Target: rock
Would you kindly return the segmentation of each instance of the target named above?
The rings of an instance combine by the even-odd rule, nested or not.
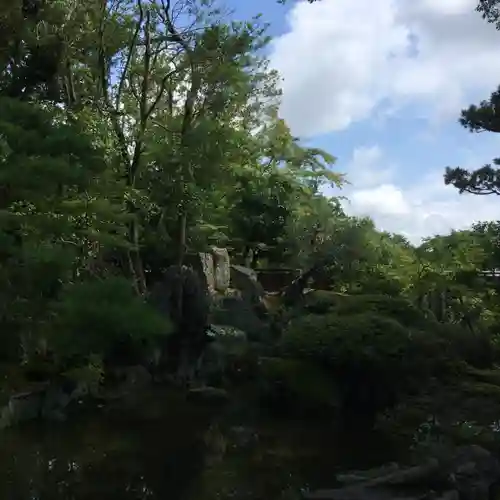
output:
[[[205,403],[214,403],[219,404],[228,402],[230,398],[229,393],[224,389],[215,387],[207,386],[195,388],[189,390],[188,395],[189,399],[199,401]]]
[[[469,445],[457,449],[448,466],[451,473],[450,475],[454,486],[460,494],[460,500],[488,500],[490,488],[500,480],[500,463],[490,452],[476,445]]]
[[[68,406],[72,399],[72,392],[66,392],[61,388],[57,386],[49,386],[45,392],[41,407],[41,417],[50,420],[61,420],[62,411]]]
[[[225,292],[229,288],[230,284],[231,271],[230,266],[230,257],[227,249],[214,247],[212,249],[213,268],[214,284],[214,289],[219,292]]]
[[[261,284],[266,292],[277,292],[281,290],[292,283],[295,278],[300,274],[300,270],[292,269],[258,269],[256,271],[258,280]]]
[[[337,475],[337,481],[346,484],[351,484],[366,481],[371,478],[384,475],[395,472],[399,470],[399,465],[396,463],[391,463],[387,465],[365,471],[353,471],[349,473]]]
[[[229,325],[221,325],[211,324],[210,329],[217,335],[228,337],[237,338],[243,340],[247,339],[246,333],[239,329]]]
[[[242,296],[240,297],[228,297],[222,298],[217,307],[213,309],[211,321],[214,324],[229,326],[235,329],[246,333],[249,339],[259,340],[266,337],[269,331],[269,325],[258,315],[254,304]]]
[[[126,367],[124,370],[125,378],[125,385],[131,388],[144,387],[148,385],[151,381],[151,375],[145,367],[139,365],[137,366]]]
[[[217,297],[213,304],[211,323],[231,326],[243,331],[253,340],[260,340],[269,336],[271,319],[265,303],[265,293],[257,278],[256,272],[247,267],[236,265],[231,265],[231,287],[226,290],[225,296],[221,297]]]
[[[212,340],[208,345],[203,356],[200,370],[204,383],[217,385],[223,384],[231,369],[234,368],[234,361],[241,358],[244,354],[248,352],[249,344],[247,340],[245,332],[229,326],[211,325],[213,333]]]
[[[248,446],[257,441],[259,437],[257,433],[253,429],[242,426],[234,426],[229,429],[228,434],[233,444],[239,447],[244,447]]]
[[[252,303],[258,303],[265,294],[264,290],[257,277],[257,273],[252,269],[247,267],[236,265],[230,265],[230,277],[231,287],[240,290],[244,299],[245,299]]]
[[[329,490],[321,490],[303,493],[303,499],[316,500],[395,500],[399,498],[451,500],[489,500],[491,496],[491,489],[500,481],[500,465],[497,459],[488,451],[478,446],[472,445],[459,448],[446,457],[440,460],[432,459],[427,464],[400,470],[341,488]],[[444,490],[442,477],[448,477],[448,488]],[[409,491],[407,497],[392,490],[396,485],[399,492]],[[424,490],[415,496],[415,486]],[[438,495],[431,489],[433,484],[436,489],[442,492]],[[362,475],[370,475],[368,471]]]
[[[65,419],[64,411],[72,401],[79,398],[88,392],[85,384],[76,384],[66,381],[60,384],[54,384],[44,383],[31,391],[16,394],[11,397],[8,404],[0,411],[0,429],[8,427],[24,421],[34,420],[40,418],[61,421]]]
[[[216,292],[224,293],[229,288],[231,271],[230,270],[230,259],[228,250],[224,248],[212,247],[210,252],[200,252],[187,254],[185,258],[185,264],[194,269],[203,280],[211,296]]]
[[[193,269],[199,277],[210,294],[213,294],[215,289],[214,263],[212,254],[208,252],[200,252],[196,253],[190,253],[186,254],[183,264]]]
[[[196,369],[199,360],[206,346],[208,340],[206,332],[209,321],[210,299],[207,287],[199,275],[193,268],[185,266],[171,266],[164,271],[163,280],[152,287],[149,301],[158,310],[169,317],[174,326],[174,332],[166,336],[162,344],[162,358],[159,369],[176,374],[179,381],[188,382],[195,377]],[[181,308],[179,308],[178,291],[182,293]]]
[[[44,384],[43,386],[32,391],[16,394],[11,397],[7,406],[2,413],[2,421],[5,427],[21,422],[38,418],[41,416],[43,402],[45,397],[45,393],[47,389],[47,385]]]
[[[448,490],[441,494],[436,500],[460,500],[460,496],[458,491],[456,490]]]

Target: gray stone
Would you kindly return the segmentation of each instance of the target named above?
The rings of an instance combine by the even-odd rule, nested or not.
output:
[[[448,465],[453,480],[454,486],[460,494],[461,500],[488,500],[490,487],[500,480],[500,463],[490,452],[476,445],[459,447]]]
[[[9,425],[38,418],[41,414],[46,388],[44,387],[33,391],[16,394],[10,398],[4,417]]]
[[[194,269],[205,283],[209,293],[212,295],[216,292],[220,292],[224,293],[229,287],[231,274],[230,267],[230,259],[228,250],[224,248],[212,247],[209,252],[203,252],[187,254],[185,260],[185,264]]]
[[[215,387],[207,386],[194,388],[189,390],[188,395],[189,398],[198,401],[208,403],[224,403],[228,401],[230,397],[228,392],[224,389]]]
[[[228,325],[220,325],[212,324],[211,327],[212,331],[214,331],[216,335],[220,336],[229,337],[245,340],[247,339],[246,333],[244,331],[232,326]]]
[[[147,386],[151,381],[151,375],[145,367],[139,365],[125,368],[125,383],[129,388],[143,387]]]
[[[265,292],[258,280],[257,274],[253,269],[243,266],[235,265],[231,265],[230,268],[231,277],[230,275],[231,287],[240,290],[245,298],[254,302],[259,301],[261,297],[263,297]]]
[[[8,404],[0,410],[0,429],[6,428],[19,423],[40,418],[61,421],[65,419],[64,411],[72,401],[80,398],[88,393],[88,386],[83,383],[77,384],[72,391],[66,391],[60,386],[55,384],[43,383],[38,387],[31,391],[15,394],[11,396]]]
[[[372,478],[370,471],[360,474],[370,479],[357,481],[342,488],[309,492],[302,492],[302,498],[312,500],[395,500],[399,498],[412,498],[416,500],[435,498],[439,500],[489,500],[491,496],[491,489],[500,481],[500,465],[498,461],[490,452],[476,445],[470,445],[447,451],[447,455],[438,459],[432,459],[426,464],[405,469],[396,470],[389,474],[383,473],[378,477]],[[443,476],[448,478],[448,489],[437,497],[435,492],[430,489],[431,485],[443,485],[442,480]],[[422,486],[422,491],[415,493],[415,486]],[[398,492],[396,495],[392,487],[398,485]]]
[[[68,405],[72,399],[72,393],[67,393],[57,386],[51,386],[46,389],[42,402],[41,409],[41,415],[43,418],[59,420],[60,419],[59,415]]]
[[[225,292],[229,288],[230,284],[231,271],[230,268],[230,259],[229,254],[227,249],[214,247],[212,249],[213,265],[214,289],[219,292]]]
[[[185,264],[193,269],[198,275],[203,282],[209,293],[213,294],[216,288],[214,270],[214,258],[212,253],[206,252],[201,252],[197,253],[187,254],[185,258]]]
[[[258,340],[266,337],[269,332],[269,326],[257,313],[256,304],[249,301],[242,297],[226,297],[221,300],[217,308],[214,308],[211,315],[211,320],[213,324],[223,325],[232,327],[237,330],[245,332],[250,340]]]

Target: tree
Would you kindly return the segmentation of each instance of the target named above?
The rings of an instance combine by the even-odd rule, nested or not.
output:
[[[500,158],[495,158],[493,162],[471,172],[459,167],[446,167],[444,179],[446,185],[452,185],[458,189],[460,193],[466,192],[479,195],[500,194],[500,169],[495,167],[500,166]],[[486,132],[500,133],[500,128],[500,87],[492,93],[489,99],[481,101],[479,105],[472,105],[462,111],[459,123],[471,132],[477,133]],[[496,0],[480,0],[476,10],[482,13],[483,17],[490,23],[496,23],[496,29],[500,29],[500,2]]]
[[[500,169],[494,167],[490,163],[476,170],[471,172],[458,167],[454,168],[447,167],[445,175],[445,184],[450,184],[459,189],[460,193],[467,192],[481,195],[500,194]],[[488,101],[482,101],[479,106],[472,105],[467,109],[462,111],[462,115],[459,121],[466,128],[470,131],[477,133],[486,131],[496,133],[500,132],[500,116],[499,112],[500,98],[500,86],[499,89],[493,93]],[[500,159],[498,158],[493,160],[493,165],[500,166]]]
[[[94,138],[78,120],[67,121],[64,112],[55,107],[42,106],[6,97],[0,97],[1,116],[0,121],[0,282],[2,330],[16,336],[23,332],[33,334],[48,320],[47,314],[48,304],[57,297],[63,285],[86,276],[92,276],[99,273],[96,247],[114,248],[126,246],[126,242],[120,229],[123,221],[121,202],[122,190],[119,183],[108,181],[104,151],[94,144]],[[32,339],[25,338],[22,347],[26,349]]]
[[[483,18],[487,20],[490,23],[495,23],[497,29],[500,29],[500,23],[499,25],[500,17],[500,2],[497,0],[479,0],[479,3],[476,9],[477,11],[482,13]]]

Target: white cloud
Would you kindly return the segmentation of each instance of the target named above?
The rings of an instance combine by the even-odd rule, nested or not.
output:
[[[393,166],[387,163],[383,164],[386,160],[381,149],[378,145],[360,147],[354,150],[352,157],[347,166],[347,170],[349,173],[349,179],[356,179],[356,187],[371,187],[391,180],[394,172]]]
[[[433,118],[456,117],[460,108],[494,89],[500,80],[499,35],[492,25],[488,25],[475,10],[476,0],[324,0],[311,4],[301,0],[290,11],[288,17],[289,31],[275,40],[271,57],[273,66],[282,74],[284,92],[281,113],[297,135],[309,136],[347,128],[353,123],[371,117],[381,111],[380,107],[397,110],[406,105],[417,105],[422,117]]]
[[[352,215],[371,216],[379,229],[402,234],[408,237],[413,243],[418,243],[423,237],[447,233],[453,229],[463,229],[478,221],[493,220],[500,220],[500,201],[497,196],[478,196],[467,194],[459,195],[458,191],[451,186],[445,186],[443,180],[443,168],[437,168],[429,174],[423,176],[417,184],[410,187],[400,186],[394,179],[392,173],[398,169],[387,169],[387,160],[378,145],[358,148],[353,153],[347,172],[348,177],[356,182],[347,188],[345,194],[349,200],[344,202],[345,210]],[[473,161],[471,156],[471,164],[480,165],[481,161]]]

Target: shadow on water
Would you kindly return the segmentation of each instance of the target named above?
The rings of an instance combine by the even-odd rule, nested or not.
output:
[[[284,499],[294,499],[300,487],[331,487],[336,467],[359,467],[377,465],[392,453],[385,443],[372,436],[354,436],[340,435],[332,429],[297,421],[285,422],[259,418],[246,420],[228,415],[216,415],[215,410],[188,402],[181,395],[158,389],[153,389],[128,406],[82,414],[64,423],[35,423],[7,431],[1,435],[0,462],[0,498],[12,500],[127,500],[158,499],[165,500]]]

